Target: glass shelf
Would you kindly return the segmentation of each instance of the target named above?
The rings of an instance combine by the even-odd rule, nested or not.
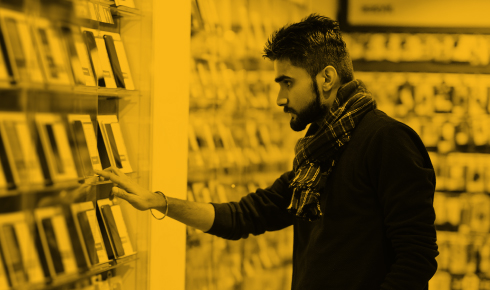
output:
[[[417,61],[413,62],[402,62],[380,61],[353,60],[353,66],[356,71],[390,72],[408,72],[439,73],[478,74],[490,74],[490,66],[474,66],[467,63],[458,63],[454,62],[450,63]]]
[[[112,260],[107,263],[98,266],[85,272],[78,274],[71,275],[62,277],[58,280],[54,280],[50,282],[37,284],[26,285],[26,287],[10,288],[13,290],[23,290],[27,289],[32,290],[45,290],[58,289],[58,288],[78,281],[84,279],[109,271],[131,263],[138,260],[137,254],[118,260]]]
[[[112,16],[122,17],[126,16],[133,17],[141,17],[142,15],[142,11],[136,8],[132,8],[123,6],[119,6],[115,7],[116,6],[111,6],[110,8]]]

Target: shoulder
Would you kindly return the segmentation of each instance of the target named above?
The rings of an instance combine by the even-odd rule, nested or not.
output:
[[[406,162],[414,162],[425,168],[432,168],[432,164],[426,148],[423,142],[417,133],[412,128],[405,124],[388,116],[381,111],[376,110],[366,116],[365,123],[361,123],[358,129],[368,135],[364,144],[366,157],[374,163],[385,162],[393,162],[399,164]]]
[[[389,116],[385,113],[377,109],[375,109],[365,115],[355,130],[355,134],[369,142],[377,142],[388,139],[388,140],[397,139],[413,139],[421,143],[420,137],[418,135],[411,127]]]

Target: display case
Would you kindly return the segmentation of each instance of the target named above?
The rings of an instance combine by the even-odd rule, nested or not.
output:
[[[99,1],[75,0],[1,0],[0,5],[0,81],[0,207],[1,289],[100,289],[149,289],[149,268],[150,222],[148,213],[137,211],[123,200],[109,200],[112,183],[98,180],[93,170],[112,166],[119,167],[142,186],[150,187],[151,175],[152,92],[150,63],[152,58],[152,1],[136,0]]]

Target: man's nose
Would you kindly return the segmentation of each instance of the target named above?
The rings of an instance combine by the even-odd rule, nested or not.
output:
[[[279,95],[276,101],[277,105],[279,106],[283,106],[287,105],[288,101],[288,99],[283,97],[280,96],[282,95]]]

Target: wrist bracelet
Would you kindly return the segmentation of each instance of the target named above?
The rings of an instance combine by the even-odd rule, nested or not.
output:
[[[150,211],[154,218],[158,220],[162,220],[163,219],[167,216],[168,212],[168,200],[165,194],[164,195],[161,191],[157,191],[154,193],[157,193],[163,196],[166,202],[166,207],[164,216],[160,218],[157,218],[153,213],[151,208]]]

